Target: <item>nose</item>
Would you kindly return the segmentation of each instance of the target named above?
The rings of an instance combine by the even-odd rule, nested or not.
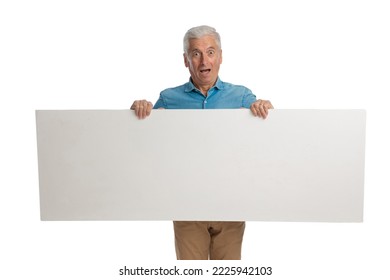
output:
[[[200,61],[202,65],[205,65],[207,62],[207,55],[206,55],[202,53]]]

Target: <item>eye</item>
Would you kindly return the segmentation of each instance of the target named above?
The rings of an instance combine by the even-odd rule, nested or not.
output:
[[[207,52],[209,53],[207,54],[211,56],[215,54],[215,50],[210,50]]]
[[[196,57],[200,56],[200,52],[199,51],[195,51],[191,54],[195,57]]]

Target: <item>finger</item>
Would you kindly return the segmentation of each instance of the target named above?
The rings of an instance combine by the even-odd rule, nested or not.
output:
[[[261,114],[264,119],[266,119],[268,115],[268,108],[265,106],[261,106]]]
[[[145,103],[141,106],[143,106],[142,111],[142,117],[143,119],[147,117],[149,115],[148,112],[148,105],[149,104]]]
[[[145,108],[144,110],[145,106],[143,104],[145,103],[141,102],[140,102],[137,107],[138,111],[137,109],[138,114],[137,115],[139,119],[144,119],[145,117]]]
[[[145,100],[144,100],[141,105],[142,107],[142,118],[147,118],[145,117],[149,116],[151,109],[151,103]]]
[[[269,111],[269,109],[273,109],[274,108],[270,101],[266,100],[263,100],[261,103],[261,107],[260,107],[262,112],[262,116],[264,119],[267,118]]]
[[[267,100],[266,102],[265,100],[264,106],[268,109],[274,109],[274,108],[271,102]]]
[[[269,109],[274,109],[274,108],[271,102],[267,100],[264,105],[264,109],[266,113],[266,117],[268,117]]]
[[[144,107],[141,102],[138,106],[138,115],[139,119],[143,119],[144,117]]]
[[[139,118],[141,118],[140,111],[140,106],[138,101],[137,101],[135,102],[134,103],[134,107],[135,115]]]
[[[147,102],[147,108],[146,112],[147,116],[149,116],[153,108],[153,104],[151,102]]]
[[[255,101],[252,105],[253,105],[253,109],[254,115],[259,117],[263,117],[263,107],[262,109],[264,101],[259,99],[260,100]]]
[[[252,113],[254,116],[258,116],[258,112],[256,107],[254,102],[250,107],[250,109]]]
[[[258,113],[257,116],[263,118],[264,118],[264,112],[262,104],[261,106],[260,104],[257,108]]]

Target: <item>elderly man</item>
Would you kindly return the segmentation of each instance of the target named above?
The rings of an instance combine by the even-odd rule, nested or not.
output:
[[[246,87],[223,82],[218,75],[220,66],[222,62],[222,53],[220,36],[213,27],[205,26],[198,26],[188,30],[184,37],[183,43],[184,51],[184,64],[189,69],[190,77],[188,82],[180,86],[163,90],[154,107],[151,102],[144,100],[136,100],[131,106],[138,118],[142,119],[150,115],[152,109],[222,109],[249,108],[255,117],[267,118],[268,110],[274,108],[268,100],[256,100],[256,96]],[[237,260],[241,259],[241,248],[245,226],[245,222],[236,222],[174,221],[176,255],[178,260]]]

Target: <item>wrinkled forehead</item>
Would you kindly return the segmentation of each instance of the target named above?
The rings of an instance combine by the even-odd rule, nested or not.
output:
[[[196,49],[199,50],[203,50],[212,49],[219,50],[220,48],[217,43],[217,41],[214,36],[208,35],[197,38],[195,38],[189,39],[189,43],[188,50],[190,52]]]

